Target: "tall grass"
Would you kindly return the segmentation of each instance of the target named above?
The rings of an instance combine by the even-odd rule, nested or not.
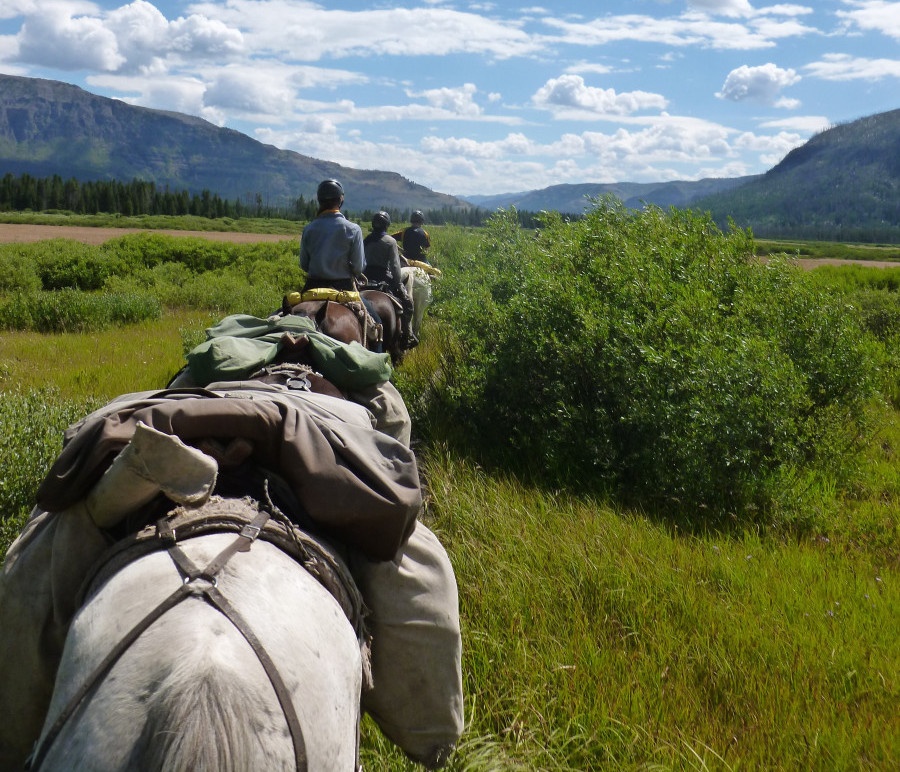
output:
[[[895,605],[900,601],[895,563],[824,540],[770,542],[751,531],[738,535],[689,535],[637,513],[618,511],[601,502],[524,487],[516,479],[493,476],[437,448],[430,449],[425,463],[437,533],[450,550],[460,583],[466,653],[466,691],[474,722],[469,735],[502,742],[506,751],[530,769],[693,768],[887,769],[900,747],[900,716],[893,710],[898,696]]]
[[[4,395],[9,392],[26,392],[52,387],[68,398],[79,400],[108,400],[122,393],[162,388],[184,363],[183,341],[202,339],[202,331],[218,318],[204,312],[172,312],[159,319],[123,328],[118,327],[90,333],[65,333],[43,334],[34,332],[6,333],[0,337],[0,389]]]

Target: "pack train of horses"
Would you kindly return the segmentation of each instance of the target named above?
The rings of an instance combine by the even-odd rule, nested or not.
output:
[[[175,380],[164,391],[124,395],[67,429],[63,450],[42,488],[68,451],[68,467],[53,479],[58,488],[81,485],[56,507],[40,500],[5,558],[0,586],[0,768],[74,772],[144,769],[220,772],[256,770],[359,770],[359,721],[364,710],[409,758],[430,769],[444,766],[463,730],[461,651],[457,589],[450,561],[439,541],[417,517],[422,500],[406,408],[388,380],[365,388],[309,389],[308,378],[258,379],[206,384]],[[281,314],[308,316],[320,332],[342,342],[389,354],[395,367],[404,359],[398,301],[379,289],[353,293],[286,297]],[[372,529],[370,513],[378,510],[402,524],[402,533],[376,556],[342,535],[352,528]],[[417,336],[432,295],[430,272],[411,265],[403,276],[414,305],[413,328]],[[212,473],[208,480],[185,482],[190,455]],[[124,436],[123,424],[147,410],[161,430],[150,430],[140,421]],[[211,401],[232,406],[226,419],[203,418]],[[158,444],[155,455],[138,456],[138,441]],[[308,478],[282,466],[299,457]],[[203,416],[184,419],[199,404]],[[313,505],[303,499],[318,488]]]

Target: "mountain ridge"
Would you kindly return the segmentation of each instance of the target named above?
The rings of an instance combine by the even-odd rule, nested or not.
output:
[[[264,144],[236,130],[216,126],[201,118],[180,113],[130,105],[122,101],[99,96],[64,82],[0,74],[0,162],[4,172],[42,177],[55,175],[82,180],[141,179],[166,187],[196,193],[208,190],[230,200],[261,196],[269,206],[288,206],[300,196],[314,199],[317,182],[327,178],[339,178],[347,191],[347,206],[352,209],[409,208],[432,209],[470,207],[463,199],[434,191],[410,181],[395,172],[355,169]]]

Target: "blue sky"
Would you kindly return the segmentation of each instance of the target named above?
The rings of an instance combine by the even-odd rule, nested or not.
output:
[[[274,145],[356,168],[390,170],[437,191],[465,196],[531,190],[562,183],[686,180],[760,173],[774,166],[787,152],[828,126],[900,107],[900,3],[883,0],[819,0],[802,3],[772,3],[761,0],[561,0],[554,2],[465,2],[461,0],[306,2],[302,0],[245,0],[90,2],[83,0],[0,0],[0,72],[59,80],[138,105],[193,114]]]

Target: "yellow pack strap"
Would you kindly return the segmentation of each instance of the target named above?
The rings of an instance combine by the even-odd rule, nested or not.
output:
[[[325,287],[323,288],[313,288],[300,293],[295,291],[288,294],[287,297],[288,303],[292,306],[304,301],[317,300],[327,300],[341,303],[356,302],[362,301],[358,291],[341,291],[331,288]]]
[[[407,259],[407,263],[411,266],[420,268],[430,275],[441,276],[442,272],[438,269],[425,262],[415,260],[411,259]]]

